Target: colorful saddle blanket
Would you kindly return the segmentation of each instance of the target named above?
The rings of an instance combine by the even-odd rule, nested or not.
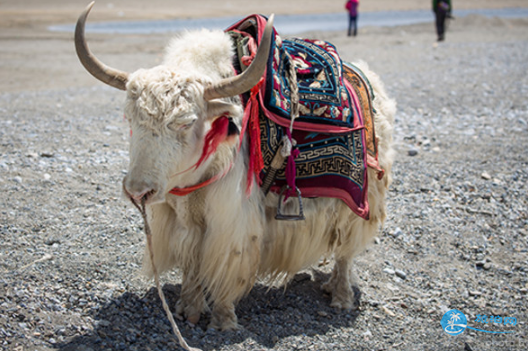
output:
[[[291,124],[292,93],[297,87],[299,100],[299,115],[294,121],[291,135],[296,142],[299,153],[295,160],[296,184],[304,197],[330,197],[342,199],[355,213],[364,218],[368,218],[367,183],[367,164],[377,165],[377,156],[372,118],[372,108],[370,104],[372,92],[358,69],[351,65],[342,62],[334,46],[325,41],[300,39],[282,40],[275,31],[264,81],[258,93],[259,110],[260,146],[264,167],[260,173],[260,179],[264,179],[270,170],[271,162]],[[251,63],[267,20],[260,15],[252,15],[227,29],[235,40],[239,60],[235,64],[235,69],[240,73]],[[278,171],[271,191],[278,192],[286,183],[287,174],[284,168]],[[290,73],[294,67],[296,79]],[[250,96],[244,96],[246,104]]]

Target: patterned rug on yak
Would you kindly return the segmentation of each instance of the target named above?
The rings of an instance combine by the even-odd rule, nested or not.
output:
[[[287,162],[274,173],[270,190],[279,193],[283,187],[298,188],[303,197],[330,197],[342,199],[355,213],[364,218],[368,218],[367,183],[367,165],[377,167],[377,157],[371,102],[372,92],[359,70],[352,65],[342,62],[334,46],[325,41],[297,39],[283,40],[275,33],[264,79],[244,98],[250,143],[261,146],[250,155],[256,165],[251,169],[264,183],[268,180],[273,160],[286,139],[293,141],[294,146]],[[252,15],[227,29],[236,43],[238,60],[235,64],[235,70],[240,73],[250,64],[257,50],[258,42],[267,19],[258,15]]]

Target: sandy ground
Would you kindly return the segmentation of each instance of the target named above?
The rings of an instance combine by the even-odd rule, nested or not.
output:
[[[267,14],[271,13],[282,14],[305,13],[327,13],[343,11],[345,0],[293,0],[289,1],[273,0],[262,1],[230,0],[223,1],[207,0],[190,1],[186,0],[152,0],[148,1],[134,0],[116,0],[114,1],[97,1],[92,15],[94,21],[113,19],[153,19],[211,17],[236,15],[243,16],[253,13]],[[50,1],[30,0],[5,0],[0,3],[0,26],[25,26],[30,27],[47,23],[66,23],[74,21],[77,17],[80,8],[84,8],[90,1],[86,0],[54,0]],[[361,0],[360,11],[379,11],[429,9],[431,5],[429,0]],[[527,6],[526,1],[520,0],[462,0],[453,2],[454,6],[459,9],[512,7]]]
[[[47,26],[62,23],[75,23],[79,14],[89,1],[85,0],[55,0],[51,1],[29,0],[5,0],[0,3],[0,92],[62,88],[77,86],[93,86],[98,83],[81,69],[77,61],[71,40],[72,33],[57,33],[46,31]],[[181,0],[169,1],[164,0],[138,1],[118,0],[110,2],[106,1],[97,2],[90,15],[89,21],[178,18],[238,15],[243,16],[253,13],[274,13],[278,14],[343,12],[343,1],[296,0],[290,1],[271,0],[263,2],[235,0],[229,1],[185,1]],[[107,35],[90,35],[91,47],[110,65],[119,65],[122,69],[130,71],[152,65],[152,61],[144,60],[142,55],[158,52],[171,35],[157,35],[147,39],[141,36],[127,36],[111,37]],[[422,0],[391,1],[387,0],[371,0],[361,2],[361,11],[372,11],[429,9],[429,2]],[[457,9],[516,7],[528,7],[527,0],[504,0],[499,2],[490,0],[465,0],[454,2]]]
[[[397,158],[394,183],[389,194],[389,217],[375,245],[358,258],[356,269],[364,298],[359,313],[338,312],[328,307],[329,298],[318,290],[320,281],[327,277],[329,266],[296,278],[287,290],[257,287],[236,309],[245,330],[233,334],[206,331],[207,316],[197,328],[179,324],[189,344],[208,350],[527,350],[528,234],[528,160],[526,152],[528,129],[528,19],[508,20],[470,16],[452,21],[445,44],[436,45],[432,23],[392,28],[361,28],[357,38],[347,38],[344,33],[306,32],[306,36],[332,41],[346,60],[364,59],[380,75],[399,106],[395,131]],[[0,350],[165,350],[175,345],[151,283],[136,277],[144,240],[138,213],[118,197],[120,181],[127,163],[128,128],[122,118],[123,93],[104,86],[85,72],[75,56],[71,34],[46,32],[47,24],[73,23],[86,1],[3,0],[0,9]],[[254,2],[174,1],[148,1],[120,1],[96,3],[92,20],[137,19],[232,15],[252,13],[341,12],[342,2],[304,1],[267,1],[263,7]],[[135,35],[113,36],[99,34],[88,37],[91,48],[106,64],[130,71],[160,63],[162,49],[171,35]],[[518,317],[518,325],[507,327],[513,334],[497,336],[468,331],[458,338],[442,333],[439,322],[446,310],[454,308],[462,310],[474,321],[477,314]],[[428,9],[429,1],[362,1],[362,11],[397,9]],[[527,1],[456,0],[456,8],[528,6]],[[167,298],[174,304],[179,292],[177,273],[165,277]],[[501,325],[481,325],[482,329],[505,330]]]

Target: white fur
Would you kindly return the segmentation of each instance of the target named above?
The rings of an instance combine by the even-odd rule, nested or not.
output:
[[[149,217],[152,231],[155,263],[160,272],[177,267],[183,271],[182,293],[178,305],[178,312],[195,323],[210,302],[213,308],[211,327],[229,329],[238,327],[233,305],[250,290],[257,279],[266,278],[277,283],[284,283],[297,272],[318,262],[321,257],[335,255],[336,266],[330,280],[323,288],[332,293],[332,305],[352,309],[354,302],[350,270],[352,258],[363,250],[372,240],[385,217],[385,192],[391,181],[393,116],[395,112],[395,102],[387,98],[381,80],[363,63],[358,64],[370,81],[376,97],[373,103],[377,112],[375,119],[380,165],[386,172],[383,180],[378,180],[376,171],[368,170],[370,217],[368,221],[358,217],[340,200],[327,198],[303,199],[306,221],[291,222],[274,220],[278,195],[270,194],[265,198],[257,186],[246,195],[247,147],[244,142],[239,153],[237,145],[224,145],[202,166],[195,170],[188,170],[199,158],[203,145],[203,140],[214,118],[226,111],[240,127],[243,110],[237,99],[205,102],[203,98],[204,86],[232,74],[231,61],[234,54],[230,39],[224,32],[199,31],[187,33],[169,44],[163,65],[147,70],[139,70],[131,75],[127,87],[128,96],[125,110],[132,128],[130,168],[123,184],[130,194],[139,194],[152,189],[156,193],[150,198]],[[224,178],[189,195],[181,197],[167,194],[171,188],[193,185],[227,169],[232,163],[232,168]],[[295,210],[297,203],[291,199],[285,205],[287,211]],[[147,274],[152,274],[149,259],[144,259],[144,267]]]

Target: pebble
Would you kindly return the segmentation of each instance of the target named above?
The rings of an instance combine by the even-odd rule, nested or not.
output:
[[[381,306],[382,311],[386,313],[384,314],[390,315],[388,316],[395,317],[396,315],[396,314],[390,310],[385,306]]]
[[[402,279],[406,279],[407,278],[407,274],[404,271],[397,269],[396,268],[395,273],[396,275]]]
[[[392,233],[392,236],[396,238],[403,234],[403,231],[400,229],[402,228],[396,227]]]
[[[412,156],[411,157],[418,155],[418,150],[414,149],[410,149],[409,151],[408,149],[408,156]]]
[[[481,178],[485,180],[490,180],[492,179],[491,174],[490,176],[487,172],[483,172],[481,175]]]
[[[373,336],[372,332],[368,329],[366,331],[361,334],[364,338],[365,337],[369,338]]]

